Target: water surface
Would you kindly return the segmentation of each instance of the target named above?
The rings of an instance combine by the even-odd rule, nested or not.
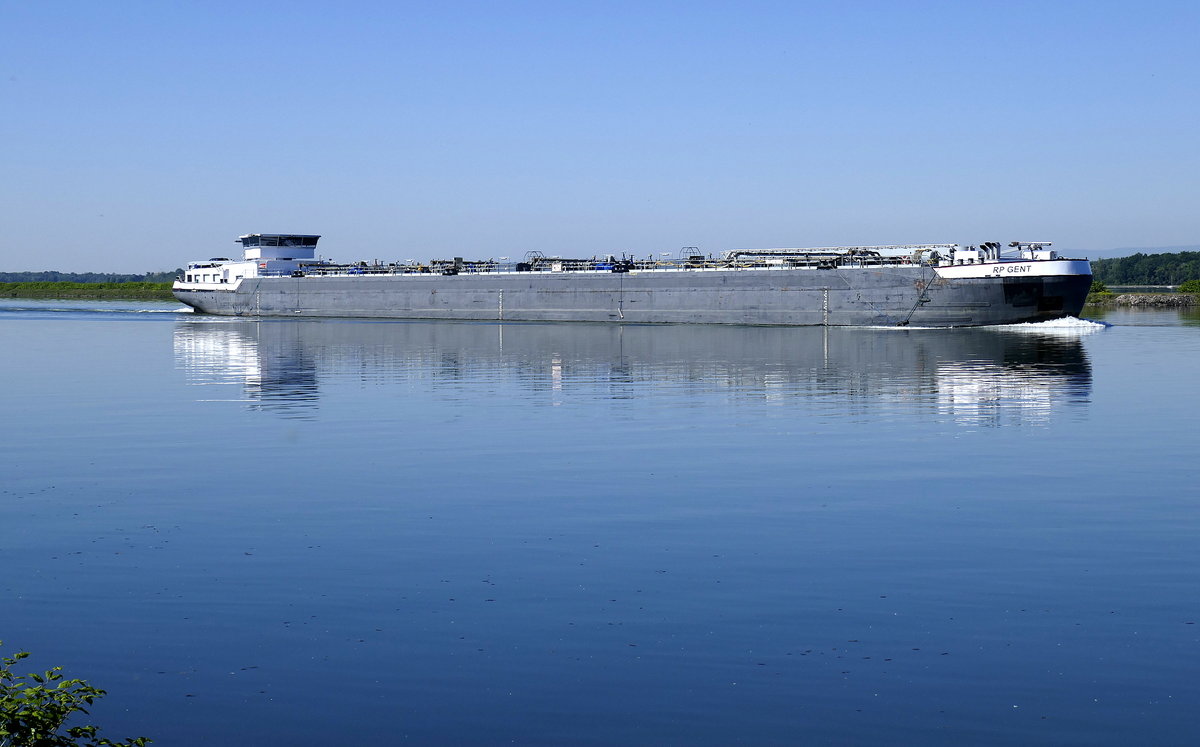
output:
[[[1196,319],[1176,312],[1107,311],[1104,326],[1081,322],[965,330],[914,330],[231,319],[179,313],[172,304],[0,300],[5,478],[0,487],[0,639],[36,653],[30,668],[60,664],[111,691],[92,712],[111,737],[144,734],[163,744],[663,744],[897,743],[1074,744],[1184,743],[1197,739],[1197,509],[1194,369],[1200,358]]]

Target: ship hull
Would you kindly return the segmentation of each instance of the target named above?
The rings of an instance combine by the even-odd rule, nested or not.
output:
[[[1053,269],[1030,265],[1034,271],[1018,276],[970,272],[976,277],[957,277],[928,266],[815,269],[672,270],[620,272],[505,272],[460,274],[340,275],[247,278],[225,286],[177,283],[173,293],[182,302],[204,313],[240,316],[288,316],[471,320],[737,324],[807,326],[972,326],[1041,321],[1080,314],[1092,279],[1087,263],[1071,261]]]

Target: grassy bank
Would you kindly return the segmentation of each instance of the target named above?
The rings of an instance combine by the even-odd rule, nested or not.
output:
[[[172,300],[171,283],[139,282],[114,282],[88,283],[39,281],[37,282],[14,282],[0,283],[0,297],[76,299],[152,300]]]

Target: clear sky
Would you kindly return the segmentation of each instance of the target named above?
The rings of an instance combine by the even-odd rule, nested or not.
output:
[[[1114,247],[1200,244],[1200,1],[1028,2],[703,2],[303,2],[0,0],[0,270],[143,271],[171,269],[193,259],[232,255],[236,235],[252,232],[322,233],[322,252],[339,260],[517,256],[532,248],[563,256],[743,247],[1041,240],[1094,256]]]

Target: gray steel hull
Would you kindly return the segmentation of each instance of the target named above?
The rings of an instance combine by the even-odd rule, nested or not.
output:
[[[1090,274],[1019,278],[990,277],[957,279],[940,278],[931,267],[726,270],[615,272],[515,272],[444,275],[427,274],[248,278],[227,289],[175,288],[177,299],[203,313],[243,316],[287,316],[528,321],[568,321],[650,323],[699,323],[808,326],[970,326],[1039,321],[1080,314],[1091,282]]]

